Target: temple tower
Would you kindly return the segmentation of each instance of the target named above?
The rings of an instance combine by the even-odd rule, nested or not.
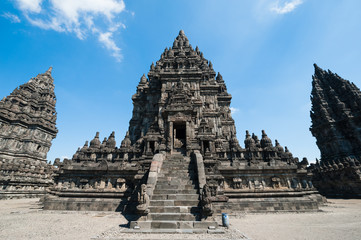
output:
[[[320,192],[328,196],[360,196],[361,190],[359,165],[361,158],[361,93],[358,87],[354,84],[329,71],[324,71],[315,64],[315,73],[313,76],[311,99],[312,103],[311,117],[312,121],[311,131],[321,152],[321,161],[316,163],[314,171],[315,172],[314,181]]]
[[[192,150],[199,150],[203,153],[207,152],[216,153],[215,147],[216,139],[229,150],[229,146],[236,144],[232,136],[236,136],[236,132],[230,109],[231,96],[227,90],[221,74],[216,75],[211,62],[204,58],[203,54],[197,47],[193,49],[183,31],[181,30],[170,48],[166,48],[157,62],[151,65],[148,77],[142,76],[138,85],[136,94],[132,98],[134,106],[133,114],[129,128],[129,136],[132,143],[144,144],[145,152],[166,151],[172,153],[177,151],[189,154]]]
[[[51,146],[51,142],[56,136],[58,131],[55,125],[57,116],[55,108],[56,100],[54,92],[54,81],[51,75],[51,67],[45,73],[41,74],[15,89],[11,94],[0,101],[0,186],[1,184],[0,196],[4,198],[11,195],[14,197],[33,196],[44,193],[44,187],[47,187],[52,182],[51,175],[51,168],[47,163],[47,154]]]
[[[210,219],[222,212],[233,213],[237,211],[273,211],[315,210],[322,199],[312,185],[310,172],[307,171],[307,158],[300,161],[291,154],[287,147],[282,147],[278,141],[273,142],[263,129],[261,139],[247,131],[244,147],[240,146],[236,133],[235,124],[230,111],[231,96],[228,92],[222,75],[215,72],[211,62],[205,59],[198,47],[193,48],[181,29],[171,47],[165,49],[156,63],[152,63],[147,75],[142,75],[132,98],[134,107],[128,130],[119,147],[115,144],[114,134],[100,142],[98,132],[90,143],[86,141],[83,147],[79,148],[70,160],[54,161],[59,168],[54,187],[49,190],[54,194],[45,201],[44,209],[95,210],[119,210],[137,213],[140,219],[132,222],[130,226],[134,228],[152,229],[167,226],[177,229],[181,226],[188,228],[211,227],[212,221],[202,224],[204,219]]]

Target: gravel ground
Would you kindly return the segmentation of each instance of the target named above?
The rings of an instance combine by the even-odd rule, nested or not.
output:
[[[306,213],[245,214],[238,218],[230,218],[231,229],[225,230],[225,234],[136,234],[123,233],[119,225],[126,224],[127,220],[120,213],[106,212],[85,212],[63,211],[43,211],[37,199],[22,199],[18,200],[0,200],[0,239],[115,239],[211,239],[238,239],[271,240],[275,239],[280,240],[298,239],[335,240],[341,239],[346,240],[361,239],[361,200],[330,200],[326,206],[322,207],[320,212]]]

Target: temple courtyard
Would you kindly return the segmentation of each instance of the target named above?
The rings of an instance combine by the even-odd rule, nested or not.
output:
[[[17,199],[0,201],[0,239],[174,239],[239,239],[270,240],[275,239],[280,240],[285,239],[315,239],[320,240],[325,239],[330,240],[335,239],[361,239],[361,200],[351,200],[329,199],[327,204],[321,207],[319,212],[287,213],[245,214],[230,218],[231,228],[223,234],[181,234],[174,235],[168,234],[128,234],[123,232],[128,221],[119,213],[113,212],[57,211],[42,210],[39,199]]]

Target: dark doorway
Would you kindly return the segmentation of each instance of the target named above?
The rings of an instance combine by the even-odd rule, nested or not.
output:
[[[181,150],[185,149],[186,145],[186,123],[184,122],[180,123],[174,123],[173,126],[174,131],[173,134],[173,149],[182,151]]]
[[[154,153],[155,149],[155,142],[154,141],[150,141],[149,143],[149,147],[151,152]]]
[[[205,152],[210,151],[210,146],[209,141],[205,141],[207,140],[203,141],[203,153],[207,153]]]

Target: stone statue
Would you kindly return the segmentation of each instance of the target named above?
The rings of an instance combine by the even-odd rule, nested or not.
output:
[[[137,207],[137,211],[143,215],[148,213],[149,212],[148,208],[150,200],[148,194],[146,192],[146,184],[142,184],[139,192],[138,193],[138,197],[137,199],[138,203]]]
[[[206,216],[211,216],[213,213],[212,206],[211,195],[211,191],[208,185],[206,183],[203,187],[202,193],[201,197],[202,211],[203,216],[208,217]]]

